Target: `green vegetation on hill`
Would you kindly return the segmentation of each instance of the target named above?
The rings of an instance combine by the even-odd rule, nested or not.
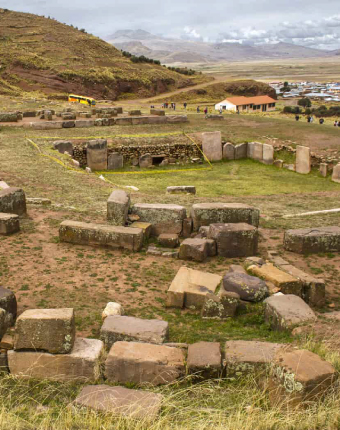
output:
[[[189,89],[180,93],[160,99],[159,100],[171,102],[205,103],[215,103],[224,99],[229,96],[249,96],[268,95],[276,99],[276,92],[268,84],[251,80],[241,80],[236,81],[213,83],[202,88],[194,89]]]
[[[18,95],[24,92],[39,91],[49,94],[71,93],[79,93],[98,98],[116,99],[120,97],[147,97],[178,88],[182,88],[194,84],[196,80],[185,76],[153,63],[136,64],[111,45],[96,37],[76,28],[61,23],[53,19],[31,14],[15,12],[0,8],[0,94]],[[200,76],[201,83],[204,78]]]

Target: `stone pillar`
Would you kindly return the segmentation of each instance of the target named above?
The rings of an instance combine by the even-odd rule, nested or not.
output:
[[[328,176],[327,175],[328,167],[327,163],[321,163],[320,166],[319,170],[321,175],[324,177]]]
[[[251,142],[249,143],[248,144],[247,153],[247,157],[258,161],[262,161],[263,159],[263,144],[258,142]]]
[[[310,149],[309,147],[301,146],[297,146],[296,151],[296,166],[295,171],[298,173],[302,174],[306,174],[310,173],[311,169],[311,164]]]
[[[270,165],[273,164],[274,158],[274,149],[273,145],[267,144],[263,144],[263,163],[266,164]]]
[[[116,170],[122,168],[123,168],[123,155],[120,154],[116,152],[112,153],[108,156],[108,170]]]
[[[235,158],[235,148],[233,144],[231,143],[226,143],[223,147],[223,159],[230,160],[234,160]]]
[[[335,167],[334,165],[332,176],[332,181],[335,182],[340,183],[340,163],[338,163]]]
[[[97,140],[92,140],[88,142],[87,147],[87,166],[94,170],[107,170],[107,141],[104,139],[95,139]]]
[[[202,133],[202,144],[203,152],[210,162],[211,161],[218,161],[222,160],[222,145],[221,134],[220,130],[215,132],[210,132]]]

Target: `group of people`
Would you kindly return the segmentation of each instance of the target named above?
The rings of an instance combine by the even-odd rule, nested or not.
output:
[[[164,102],[166,103],[163,103],[161,107],[164,109],[168,109],[169,108],[175,110],[176,110],[176,103],[171,102],[170,105],[168,102]]]
[[[340,127],[340,121],[336,120],[334,122],[334,127]]]
[[[309,123],[313,123],[314,121],[314,117],[312,115],[308,115],[307,118],[307,122]],[[324,124],[325,121],[324,118],[320,118],[319,120],[319,124],[321,125]],[[298,121],[300,120],[300,115],[297,114],[295,117],[295,120]]]

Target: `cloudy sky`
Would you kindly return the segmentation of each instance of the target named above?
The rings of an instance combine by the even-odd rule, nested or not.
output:
[[[15,0],[0,0],[0,7],[54,17],[63,23],[71,24],[104,38],[117,30],[126,29],[140,29],[170,37],[180,37],[194,40],[217,41],[230,41],[242,43],[274,43],[282,41],[323,49],[340,49],[340,0],[296,0],[292,1],[274,0],[175,0],[168,1],[156,0]]]

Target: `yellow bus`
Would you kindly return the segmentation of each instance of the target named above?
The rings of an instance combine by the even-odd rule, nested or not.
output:
[[[70,94],[68,98],[68,101],[71,102],[76,102],[87,105],[92,106],[96,105],[96,101],[93,98],[89,97],[80,96],[72,94]]]

